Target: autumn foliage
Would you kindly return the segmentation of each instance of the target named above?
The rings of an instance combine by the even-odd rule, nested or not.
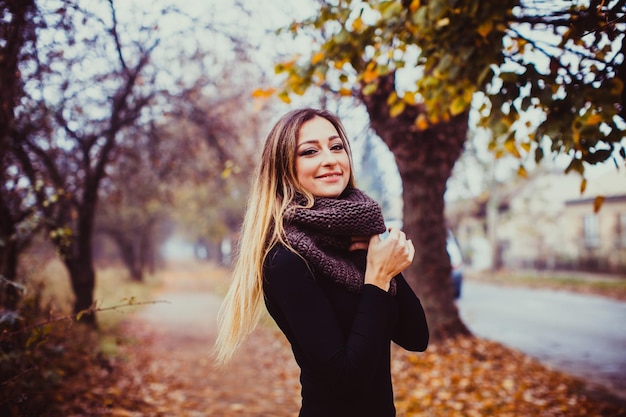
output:
[[[0,410],[3,416],[249,416],[277,417],[298,415],[299,403],[298,371],[288,344],[280,332],[268,320],[253,333],[228,367],[220,371],[214,368],[209,352],[215,333],[213,313],[229,271],[207,264],[179,266],[159,275],[162,285],[156,298],[170,300],[171,304],[152,304],[125,316],[118,329],[99,333],[81,326],[63,324],[39,339],[30,361],[37,368],[0,383]],[[584,382],[549,368],[521,353],[494,342],[471,337],[461,337],[430,345],[426,353],[409,353],[398,348],[392,349],[392,368],[398,417],[433,416],[499,416],[626,416],[624,400],[590,391]]]

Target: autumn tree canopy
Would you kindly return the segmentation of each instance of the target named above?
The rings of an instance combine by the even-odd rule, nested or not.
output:
[[[624,37],[626,5],[624,1],[577,1],[547,2],[536,0],[514,1],[430,0],[361,2],[348,0],[324,2],[317,16],[302,22],[294,22],[289,29],[295,34],[305,33],[315,39],[311,56],[292,59],[276,66],[277,72],[288,74],[280,96],[287,100],[290,92],[300,94],[313,85],[329,88],[343,95],[353,95],[357,90],[366,96],[376,91],[380,78],[392,72],[402,73],[388,99],[391,117],[395,117],[409,105],[423,104],[425,110],[415,121],[416,128],[422,129],[469,110],[476,92],[483,92],[475,102],[482,116],[481,124],[493,131],[494,151],[516,154],[534,148],[538,159],[543,158],[543,148],[536,145],[547,139],[552,143],[552,151],[572,154],[572,169],[584,172],[582,162],[594,163],[606,161],[617,153],[626,156],[626,150],[621,141],[624,136],[626,113],[624,108],[626,64],[624,58],[626,41]],[[524,137],[518,134],[520,113],[539,108],[546,117],[538,126],[530,126]]]
[[[435,334],[455,334],[467,331],[459,321],[448,283],[450,267],[445,251],[445,220],[443,215],[445,184],[466,140],[470,109],[479,113],[481,125],[490,129],[492,150],[498,155],[507,153],[520,157],[520,174],[525,172],[523,157],[530,153],[541,159],[547,146],[548,152],[567,154],[571,159],[570,168],[584,174],[584,163],[599,163],[624,154],[623,76],[624,72],[624,1],[578,1],[574,2],[455,0],[400,0],[368,1],[338,0],[323,2],[314,17],[295,22],[287,29],[297,36],[307,36],[313,43],[310,52],[285,61],[275,67],[285,81],[276,93],[285,101],[315,86],[334,91],[339,95],[359,97],[366,106],[372,127],[394,153],[403,182],[404,222],[407,233],[416,239],[417,259],[407,273],[412,285],[423,295]],[[533,109],[542,115],[539,123],[527,123],[520,115]]]

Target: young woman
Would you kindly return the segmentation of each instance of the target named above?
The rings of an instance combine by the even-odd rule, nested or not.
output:
[[[390,341],[412,351],[425,351],[429,336],[425,315],[420,302],[400,273],[411,263],[414,255],[413,243],[399,230],[391,228],[386,239],[379,236],[386,231],[379,205],[355,187],[349,145],[345,132],[338,118],[326,111],[306,108],[289,112],[278,121],[267,137],[260,165],[255,176],[241,235],[238,258],[233,274],[233,280],[220,312],[219,333],[216,345],[218,363],[226,364],[243,338],[254,329],[263,303],[292,346],[295,359],[301,369],[302,401],[300,417],[395,416],[390,368]]]

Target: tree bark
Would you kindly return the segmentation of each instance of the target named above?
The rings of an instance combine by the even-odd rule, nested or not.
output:
[[[116,243],[122,259],[130,275],[130,278],[134,281],[139,282],[143,281],[143,270],[137,247],[138,246],[131,236],[124,236],[124,232],[119,232],[110,235]]]
[[[64,261],[69,273],[71,282],[75,297],[73,314],[78,314],[92,307],[94,303],[95,273],[93,262],[92,239],[93,234],[95,213],[97,205],[97,191],[100,178],[91,177],[86,180],[86,185],[78,216],[78,221],[76,229],[78,235],[73,238],[70,249],[64,253]],[[93,327],[97,327],[96,312],[83,313],[80,321]]]
[[[19,100],[23,95],[23,83],[19,69],[23,46],[29,42],[33,42],[36,37],[35,26],[32,21],[32,17],[37,10],[34,0],[8,0],[2,2],[2,7],[9,20],[3,21],[0,36],[4,42],[0,50],[0,117],[0,183],[5,184],[5,169],[7,168],[11,142],[15,139],[13,134],[15,114],[15,108]],[[11,203],[8,195],[1,195],[0,200],[0,277],[7,281],[0,283],[0,306],[12,310],[16,310],[21,295],[15,282],[17,274],[18,257],[20,252],[20,244],[16,240],[16,221],[9,208]]]
[[[95,272],[91,260],[84,257],[77,259],[65,259],[65,265],[70,275],[70,279],[75,298],[73,309],[73,313],[78,315],[80,313],[91,308],[94,304]],[[79,321],[93,327],[97,327],[97,324],[95,312],[90,312],[82,315]]]
[[[17,275],[17,270],[19,250],[15,237],[16,231],[14,222],[10,212],[4,203],[4,197],[0,195],[0,294],[0,306],[12,311],[16,311],[20,298],[20,293],[15,283]],[[0,172],[0,179],[3,177]]]
[[[395,157],[403,185],[403,229],[412,240],[416,249],[416,259],[405,272],[406,279],[422,301],[427,315],[432,339],[437,340],[471,333],[460,319],[454,299],[450,260],[446,249],[447,229],[444,214],[444,193],[455,162],[461,154],[466,138],[469,114],[465,113],[446,121],[433,125],[425,130],[418,130],[414,122],[423,109],[419,106],[407,106],[404,112],[395,118],[390,118],[387,100],[394,87],[394,73],[380,79],[378,90],[374,94],[361,97],[369,113],[371,126],[389,147]]]

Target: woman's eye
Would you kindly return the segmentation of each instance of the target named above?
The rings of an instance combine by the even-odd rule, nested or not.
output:
[[[316,150],[314,149],[306,149],[301,152],[300,151],[300,156],[307,156],[312,155],[316,153]]]
[[[336,151],[340,151],[344,149],[344,147],[342,143],[337,143],[339,144],[334,144],[331,148],[331,150]]]

